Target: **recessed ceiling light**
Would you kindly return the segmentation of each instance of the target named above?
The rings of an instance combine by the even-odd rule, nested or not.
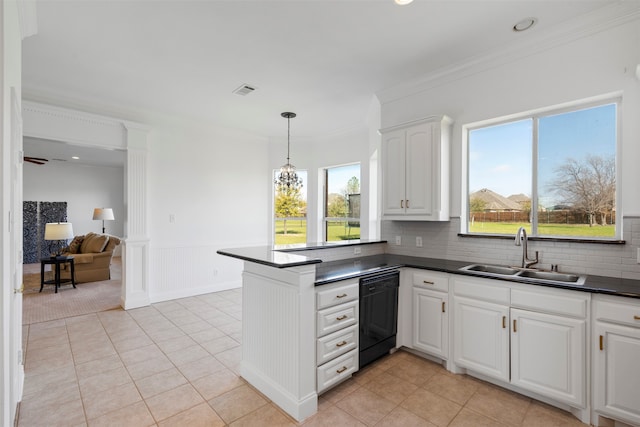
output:
[[[410,4],[413,0],[394,0],[396,4],[401,5],[406,5]]]
[[[538,19],[534,18],[525,18],[520,21],[513,26],[513,28],[512,28],[514,32],[521,32],[529,29],[535,25]]]
[[[81,159],[77,156],[72,156],[72,159],[77,160]]]

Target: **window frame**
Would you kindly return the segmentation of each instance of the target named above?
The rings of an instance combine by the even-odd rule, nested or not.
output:
[[[512,234],[492,234],[474,233],[469,231],[469,212],[470,208],[469,189],[469,157],[469,136],[471,131],[488,127],[502,125],[527,119],[532,119],[532,143],[531,160],[532,164],[531,213],[532,217],[531,226],[531,237],[535,240],[570,241],[579,242],[615,243],[622,242],[622,193],[621,140],[622,130],[621,123],[622,101],[622,93],[614,93],[566,103],[525,112],[462,125],[462,170],[460,235],[472,237],[505,237],[512,238]],[[538,236],[538,134],[539,120],[544,117],[574,112],[591,108],[600,107],[615,104],[616,111],[615,166],[616,185],[615,204],[615,235],[611,237],[596,238],[592,237],[568,236]]]
[[[321,167],[319,175],[322,179],[321,184],[322,188],[321,219],[322,241],[326,243],[335,242],[338,241],[328,241],[328,222],[332,221],[345,222],[354,222],[356,221],[361,224],[361,218],[347,217],[328,217],[327,214],[329,189],[328,191],[328,170],[349,166],[358,165],[359,169],[359,175],[358,179],[360,184],[360,191],[362,191],[362,164],[358,161],[336,165]],[[352,240],[357,240],[361,239],[361,233],[358,238]]]

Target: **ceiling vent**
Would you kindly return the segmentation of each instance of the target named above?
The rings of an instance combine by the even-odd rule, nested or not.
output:
[[[257,89],[256,88],[252,86],[247,84],[244,84],[234,90],[233,93],[243,96],[245,96],[255,91]]]

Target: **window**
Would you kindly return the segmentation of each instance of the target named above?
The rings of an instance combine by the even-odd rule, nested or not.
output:
[[[325,241],[334,241],[360,239],[360,164],[342,166],[324,169],[325,192],[324,215]]]
[[[302,182],[301,188],[281,188],[275,185],[274,200],[274,244],[279,245],[306,243],[307,239],[307,192],[306,188],[307,178],[307,171],[297,171],[298,176]],[[280,171],[276,170],[274,173],[274,181]]]
[[[614,239],[620,235],[616,227],[616,187],[617,101],[594,106],[550,111],[494,125],[468,129],[468,214],[467,229],[468,233],[514,235],[522,225],[531,236],[560,237],[584,239]]]

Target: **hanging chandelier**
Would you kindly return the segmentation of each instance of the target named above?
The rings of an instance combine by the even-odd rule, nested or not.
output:
[[[287,163],[281,167],[280,172],[275,180],[275,183],[279,190],[284,190],[297,189],[302,187],[302,180],[297,176],[296,169],[290,162],[290,119],[296,117],[296,114],[292,112],[284,112],[280,115],[287,119],[288,126],[287,145]]]

